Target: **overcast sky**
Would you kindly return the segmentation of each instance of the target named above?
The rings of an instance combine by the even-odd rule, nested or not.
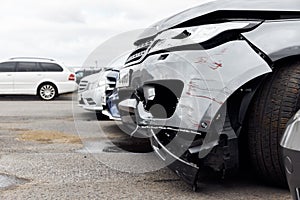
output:
[[[200,4],[208,0],[0,0],[0,59],[4,59],[19,56],[28,56],[47,57],[54,58],[63,62],[69,66],[81,66],[92,51],[102,43],[119,34],[132,30],[146,28],[153,23],[183,10]]]

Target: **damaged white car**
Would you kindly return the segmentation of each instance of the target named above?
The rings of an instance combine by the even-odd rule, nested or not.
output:
[[[282,162],[279,144],[287,122],[300,107],[300,2],[296,0],[279,1],[275,0],[255,1],[233,1],[219,0],[190,9],[163,20],[146,30],[135,43],[136,49],[129,57],[124,68],[120,72],[120,79],[118,83],[120,112],[123,122],[136,124],[137,128],[133,135],[140,130],[146,129],[151,140],[153,148],[159,157],[165,161],[176,173],[196,188],[203,174],[208,170],[223,177],[239,169],[241,158],[249,161],[259,176],[273,184],[286,185],[285,169]]]

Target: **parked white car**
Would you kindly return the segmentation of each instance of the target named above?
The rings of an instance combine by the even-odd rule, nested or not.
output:
[[[106,110],[107,106],[106,104],[106,100],[107,96],[111,94],[114,89],[116,85],[116,79],[118,72],[111,69],[107,70],[102,70],[101,72],[85,77],[80,81],[78,94],[78,98],[79,106],[80,106],[86,110],[93,111],[95,111],[98,119],[102,119],[108,117],[106,116],[110,117],[109,114]]]
[[[111,61],[107,66],[107,67],[102,69],[99,73],[95,74],[85,77],[81,80],[79,84],[78,97],[78,101],[79,105],[86,110],[95,111],[98,119],[101,119],[109,117],[110,119],[119,120],[118,113],[116,107],[112,101],[116,99],[117,97],[110,99],[111,95],[115,95],[116,83],[119,77],[119,70],[124,64],[129,54],[130,53],[126,53],[118,57]]]
[[[53,59],[39,58],[20,57],[18,58],[12,58],[0,62],[0,95],[37,95],[43,100],[52,100],[57,96],[64,93],[70,93],[77,90],[77,86],[76,81],[75,74],[73,73],[62,64],[57,62]]]

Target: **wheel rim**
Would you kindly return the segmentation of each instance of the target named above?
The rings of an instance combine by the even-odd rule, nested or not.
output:
[[[40,91],[40,95],[43,99],[48,100],[49,100],[53,98],[54,98],[55,94],[55,88],[51,85],[45,85],[41,87]]]

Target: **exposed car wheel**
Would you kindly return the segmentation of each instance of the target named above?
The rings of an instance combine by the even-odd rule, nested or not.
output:
[[[38,90],[38,94],[41,99],[44,100],[49,101],[47,100],[52,100],[56,97],[57,93],[57,89],[56,88],[53,84],[49,83],[44,83],[46,84],[41,85]]]
[[[300,62],[281,63],[279,68],[273,71],[275,72],[269,75],[259,90],[255,97],[251,108],[250,109],[248,125],[248,147],[250,154],[250,158],[255,169],[260,176],[265,180],[273,184],[281,186],[287,186],[284,168],[282,160],[282,154],[280,148],[280,141],[284,132],[285,127],[288,121],[296,112],[300,107],[299,94],[300,96]]]

